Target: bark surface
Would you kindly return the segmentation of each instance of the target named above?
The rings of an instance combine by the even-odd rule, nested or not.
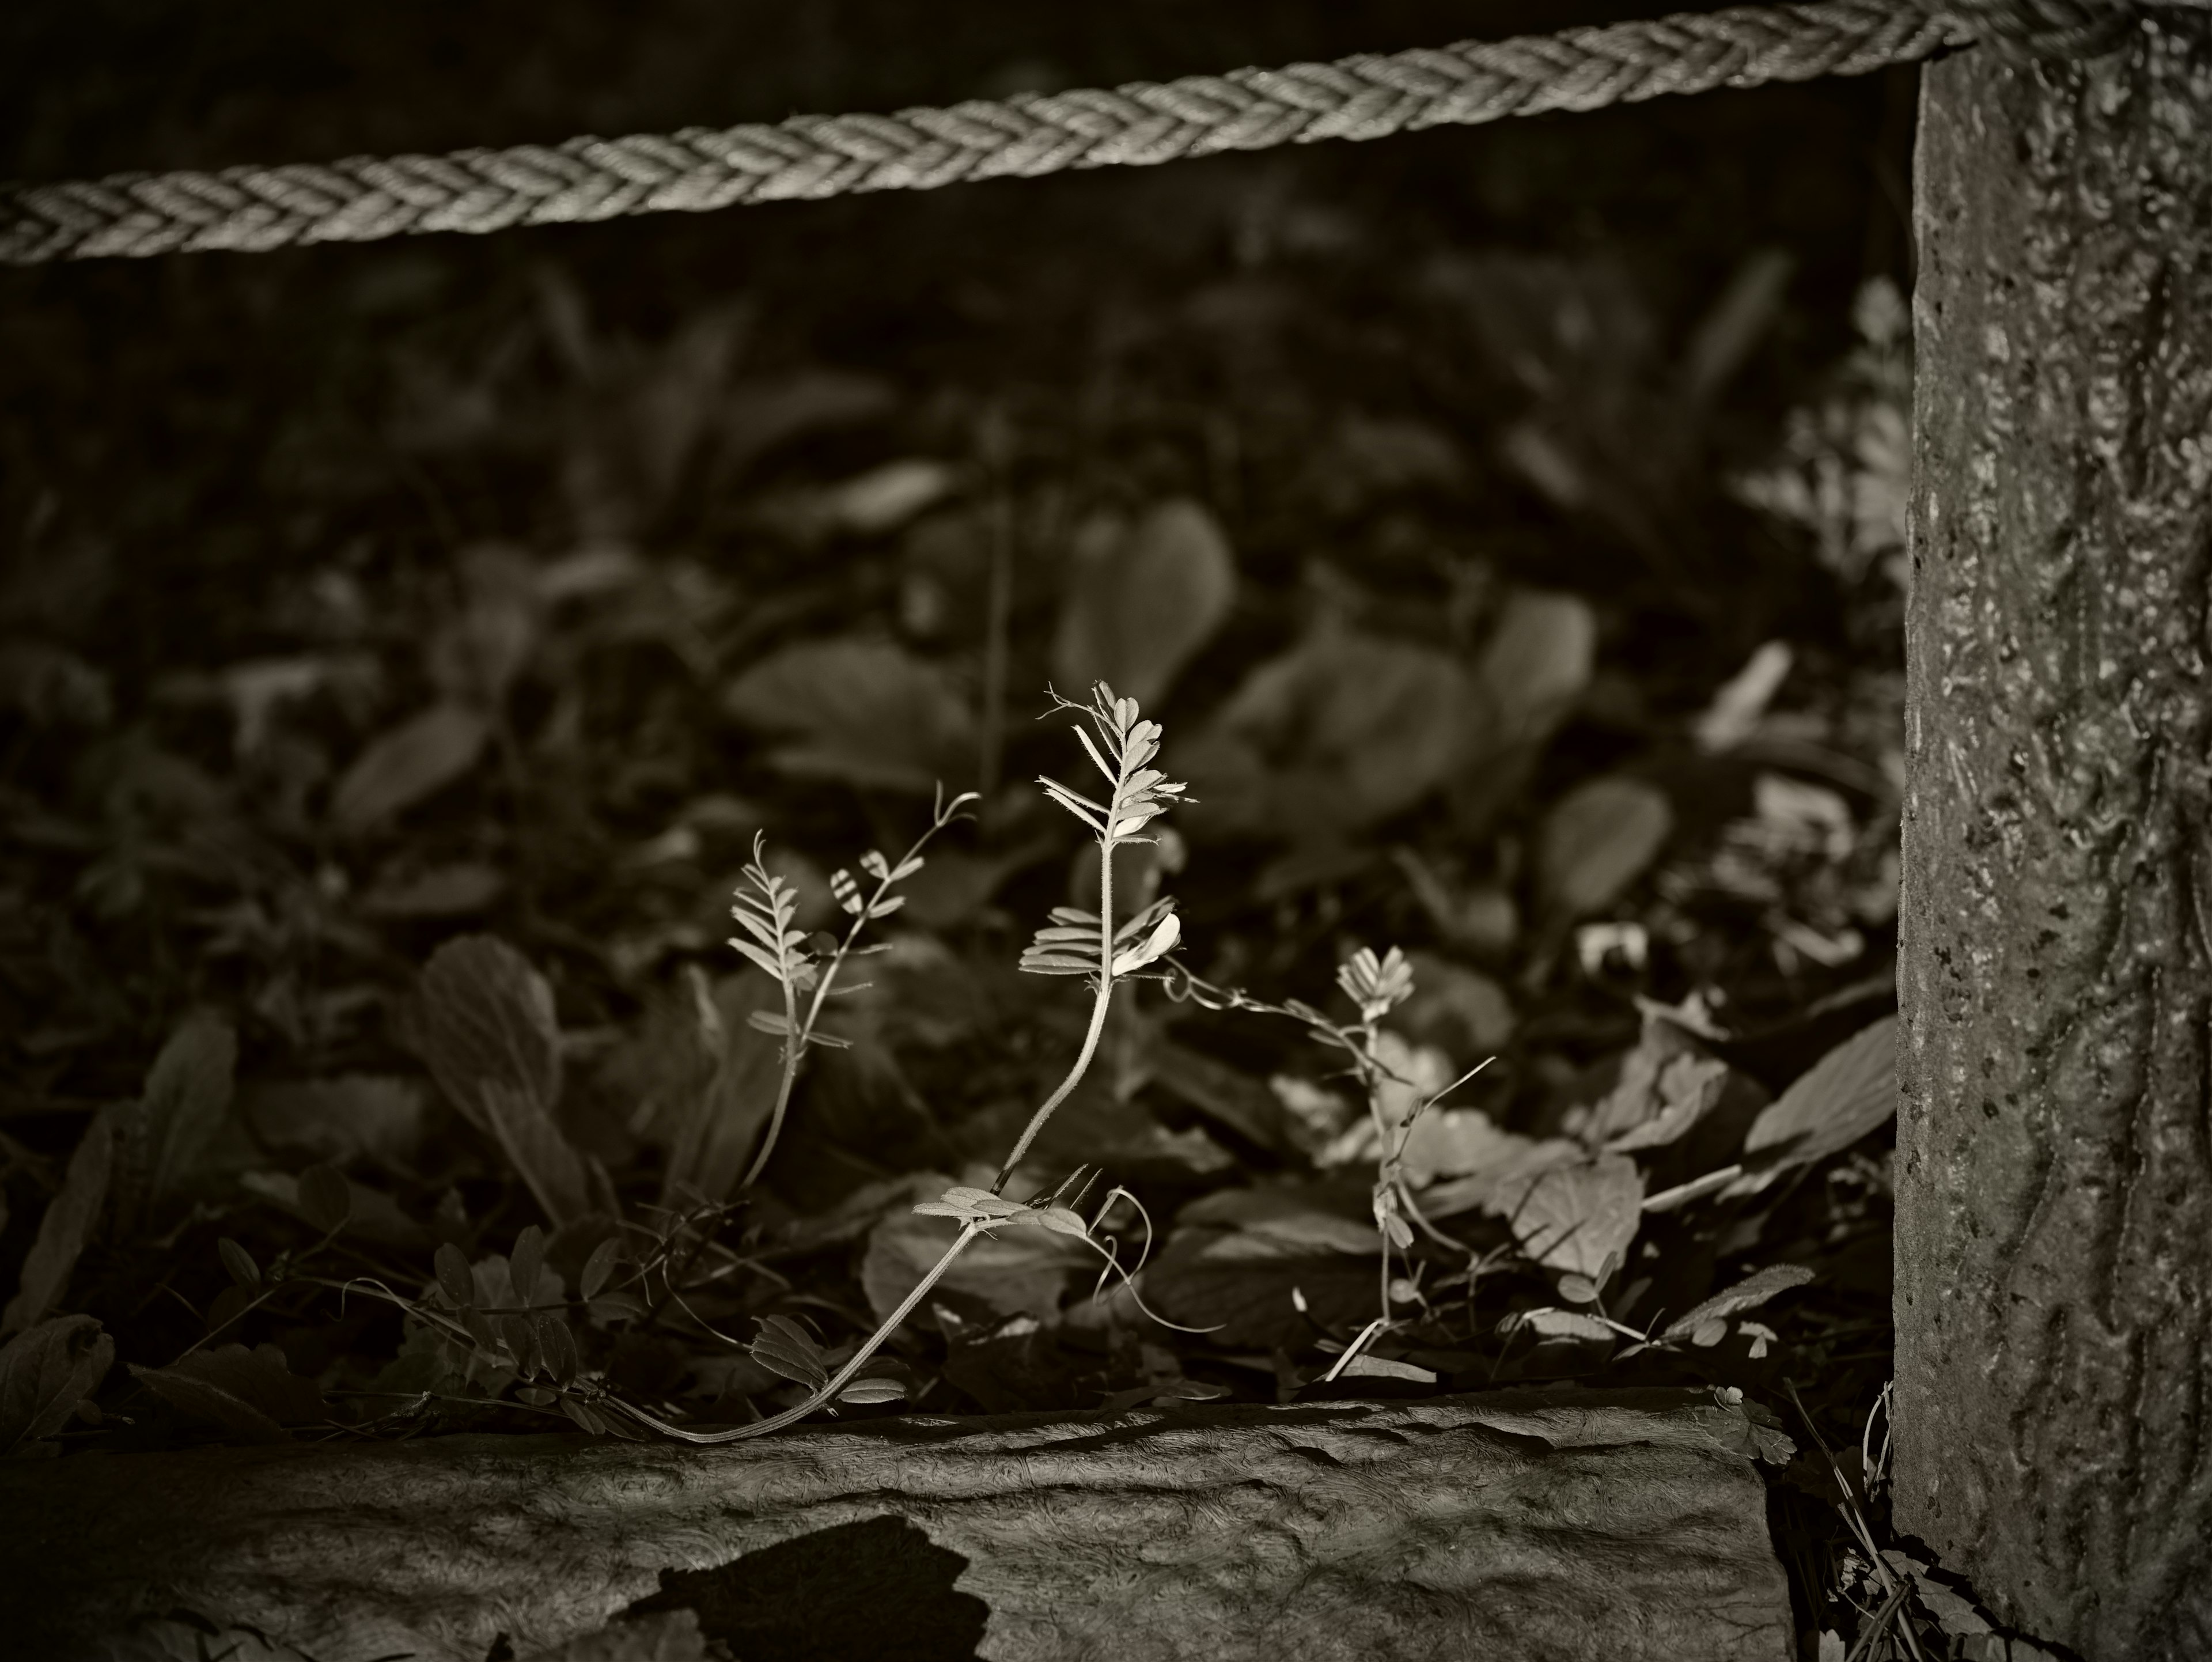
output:
[[[1781,1660],[1790,1653],[1790,1594],[1768,1537],[1751,1422],[1705,1393],[1516,1391],[1399,1403],[1195,1409],[1102,1417],[880,1421],[708,1451],[546,1436],[76,1458],[0,1467],[0,1629],[12,1653],[52,1661],[192,1653],[192,1629],[240,1645],[234,1661],[629,1658],[686,1662],[717,1638],[739,1658],[930,1662],[958,1658],[1279,1662],[1495,1655],[1526,1662]]]
[[[2212,567],[2212,54],[2200,19],[2169,13],[2106,59],[2021,69],[1977,52],[1933,66],[1923,82],[1916,205],[1920,254],[1901,959],[1897,1263],[1896,1520],[1968,1577],[2003,1619],[2094,1659],[2212,1656],[2212,785],[2208,569]]]

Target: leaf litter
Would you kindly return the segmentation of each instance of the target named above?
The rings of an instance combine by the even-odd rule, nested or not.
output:
[[[0,1440],[14,1454],[470,1429],[710,1436],[793,1411],[854,1367],[823,1415],[1070,1409],[1545,1382],[1704,1385],[1778,1415],[1790,1383],[1844,1441],[1885,1379],[1894,1018],[1871,1005],[1840,1032],[1820,1001],[1884,976],[1893,943],[1901,743],[1894,623],[1903,338],[1879,281],[1865,288],[1835,369],[1799,367],[1780,425],[1732,404],[1802,286],[1773,251],[1748,250],[1699,323],[1672,330],[1619,260],[1463,247],[1374,255],[1401,347],[1433,367],[1348,390],[1327,355],[1288,348],[1349,327],[1314,256],[1268,255],[1262,298],[1170,264],[1151,357],[1102,328],[939,387],[896,350],[859,366],[805,344],[820,297],[765,269],[744,296],[699,289],[657,326],[587,271],[541,276],[502,356],[404,310],[361,329],[376,420],[427,493],[497,534],[413,529],[415,508],[347,472],[347,410],[240,405],[242,420],[291,425],[296,496],[331,527],[251,592],[220,586],[180,538],[173,606],[111,649],[118,590],[49,604],[37,572],[119,533],[54,454],[59,517],[9,527],[0,692],[21,762],[0,794],[9,1049],[0,1062],[8,1241]],[[1133,769],[1044,715],[1103,680],[1160,731]],[[1790,558],[1729,626],[1689,542],[1712,537],[1712,561]],[[1002,1180],[1008,1154],[1080,1050],[1101,957],[1121,991],[1091,1032],[1089,1067]],[[222,463],[179,459],[179,500],[216,490]],[[1918,1597],[1931,1622],[1963,1616],[1932,1580]]]

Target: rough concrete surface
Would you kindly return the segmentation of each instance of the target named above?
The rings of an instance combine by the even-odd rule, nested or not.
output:
[[[191,1654],[193,1630],[238,1645],[236,1659],[419,1658],[458,1662],[698,1658],[711,1640],[746,1662],[814,1659],[1272,1662],[1431,1658],[1779,1662],[1790,1654],[1792,1618],[1743,1411],[1690,1390],[1511,1391],[1401,1403],[1185,1408],[1116,1415],[880,1420],[712,1449],[533,1436],[82,1457],[0,1468],[0,1628],[11,1653],[52,1662]]]

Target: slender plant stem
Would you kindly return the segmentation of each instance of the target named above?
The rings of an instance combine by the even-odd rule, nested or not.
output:
[[[938,833],[957,817],[961,798],[956,797],[950,807],[939,807],[930,825],[898,861],[886,868],[888,874],[878,882],[818,979],[802,1026],[797,1018],[795,991],[788,978],[785,977],[786,1033],[782,1070],[777,1094],[762,1144],[739,1186],[749,1189],[761,1176],[775,1148],[809,1040],[827,999],[860,933],[896,880],[895,875]]]
[[[800,1404],[747,1426],[718,1433],[696,1433],[669,1424],[632,1406],[609,1399],[605,1404],[659,1432],[696,1445],[720,1445],[760,1436],[795,1423],[835,1399],[890,1335],[895,1332],[964,1249],[983,1231],[983,1224],[970,1223],[874,1334],[862,1344],[836,1376]]]
[[[1076,1061],[1061,1084],[1033,1115],[994,1182],[991,1193],[1000,1195],[1049,1117],[1083,1079],[1094,1056],[1103,1032],[1115,984],[1113,968],[1115,932],[1113,907],[1113,841],[1110,836],[1102,840],[1100,916],[1101,920],[1101,959],[1097,991],[1084,1044]],[[1109,823],[1110,828],[1113,809],[1109,805]]]

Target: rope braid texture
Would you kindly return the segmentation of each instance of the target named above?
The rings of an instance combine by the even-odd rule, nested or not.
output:
[[[2142,14],[2130,0],[1819,0],[1719,11],[1287,67],[867,115],[793,118],[781,123],[502,149],[0,186],[0,264],[224,249],[243,251],[433,232],[488,233],[516,226],[594,222],[633,214],[728,206],[1127,165],[1331,139],[1369,140],[1405,131],[1557,111],[1583,111],[1658,96],[1863,73],[1984,40],[2016,59],[2094,54],[2121,43]],[[2201,10],[2212,0],[2160,0]]]

